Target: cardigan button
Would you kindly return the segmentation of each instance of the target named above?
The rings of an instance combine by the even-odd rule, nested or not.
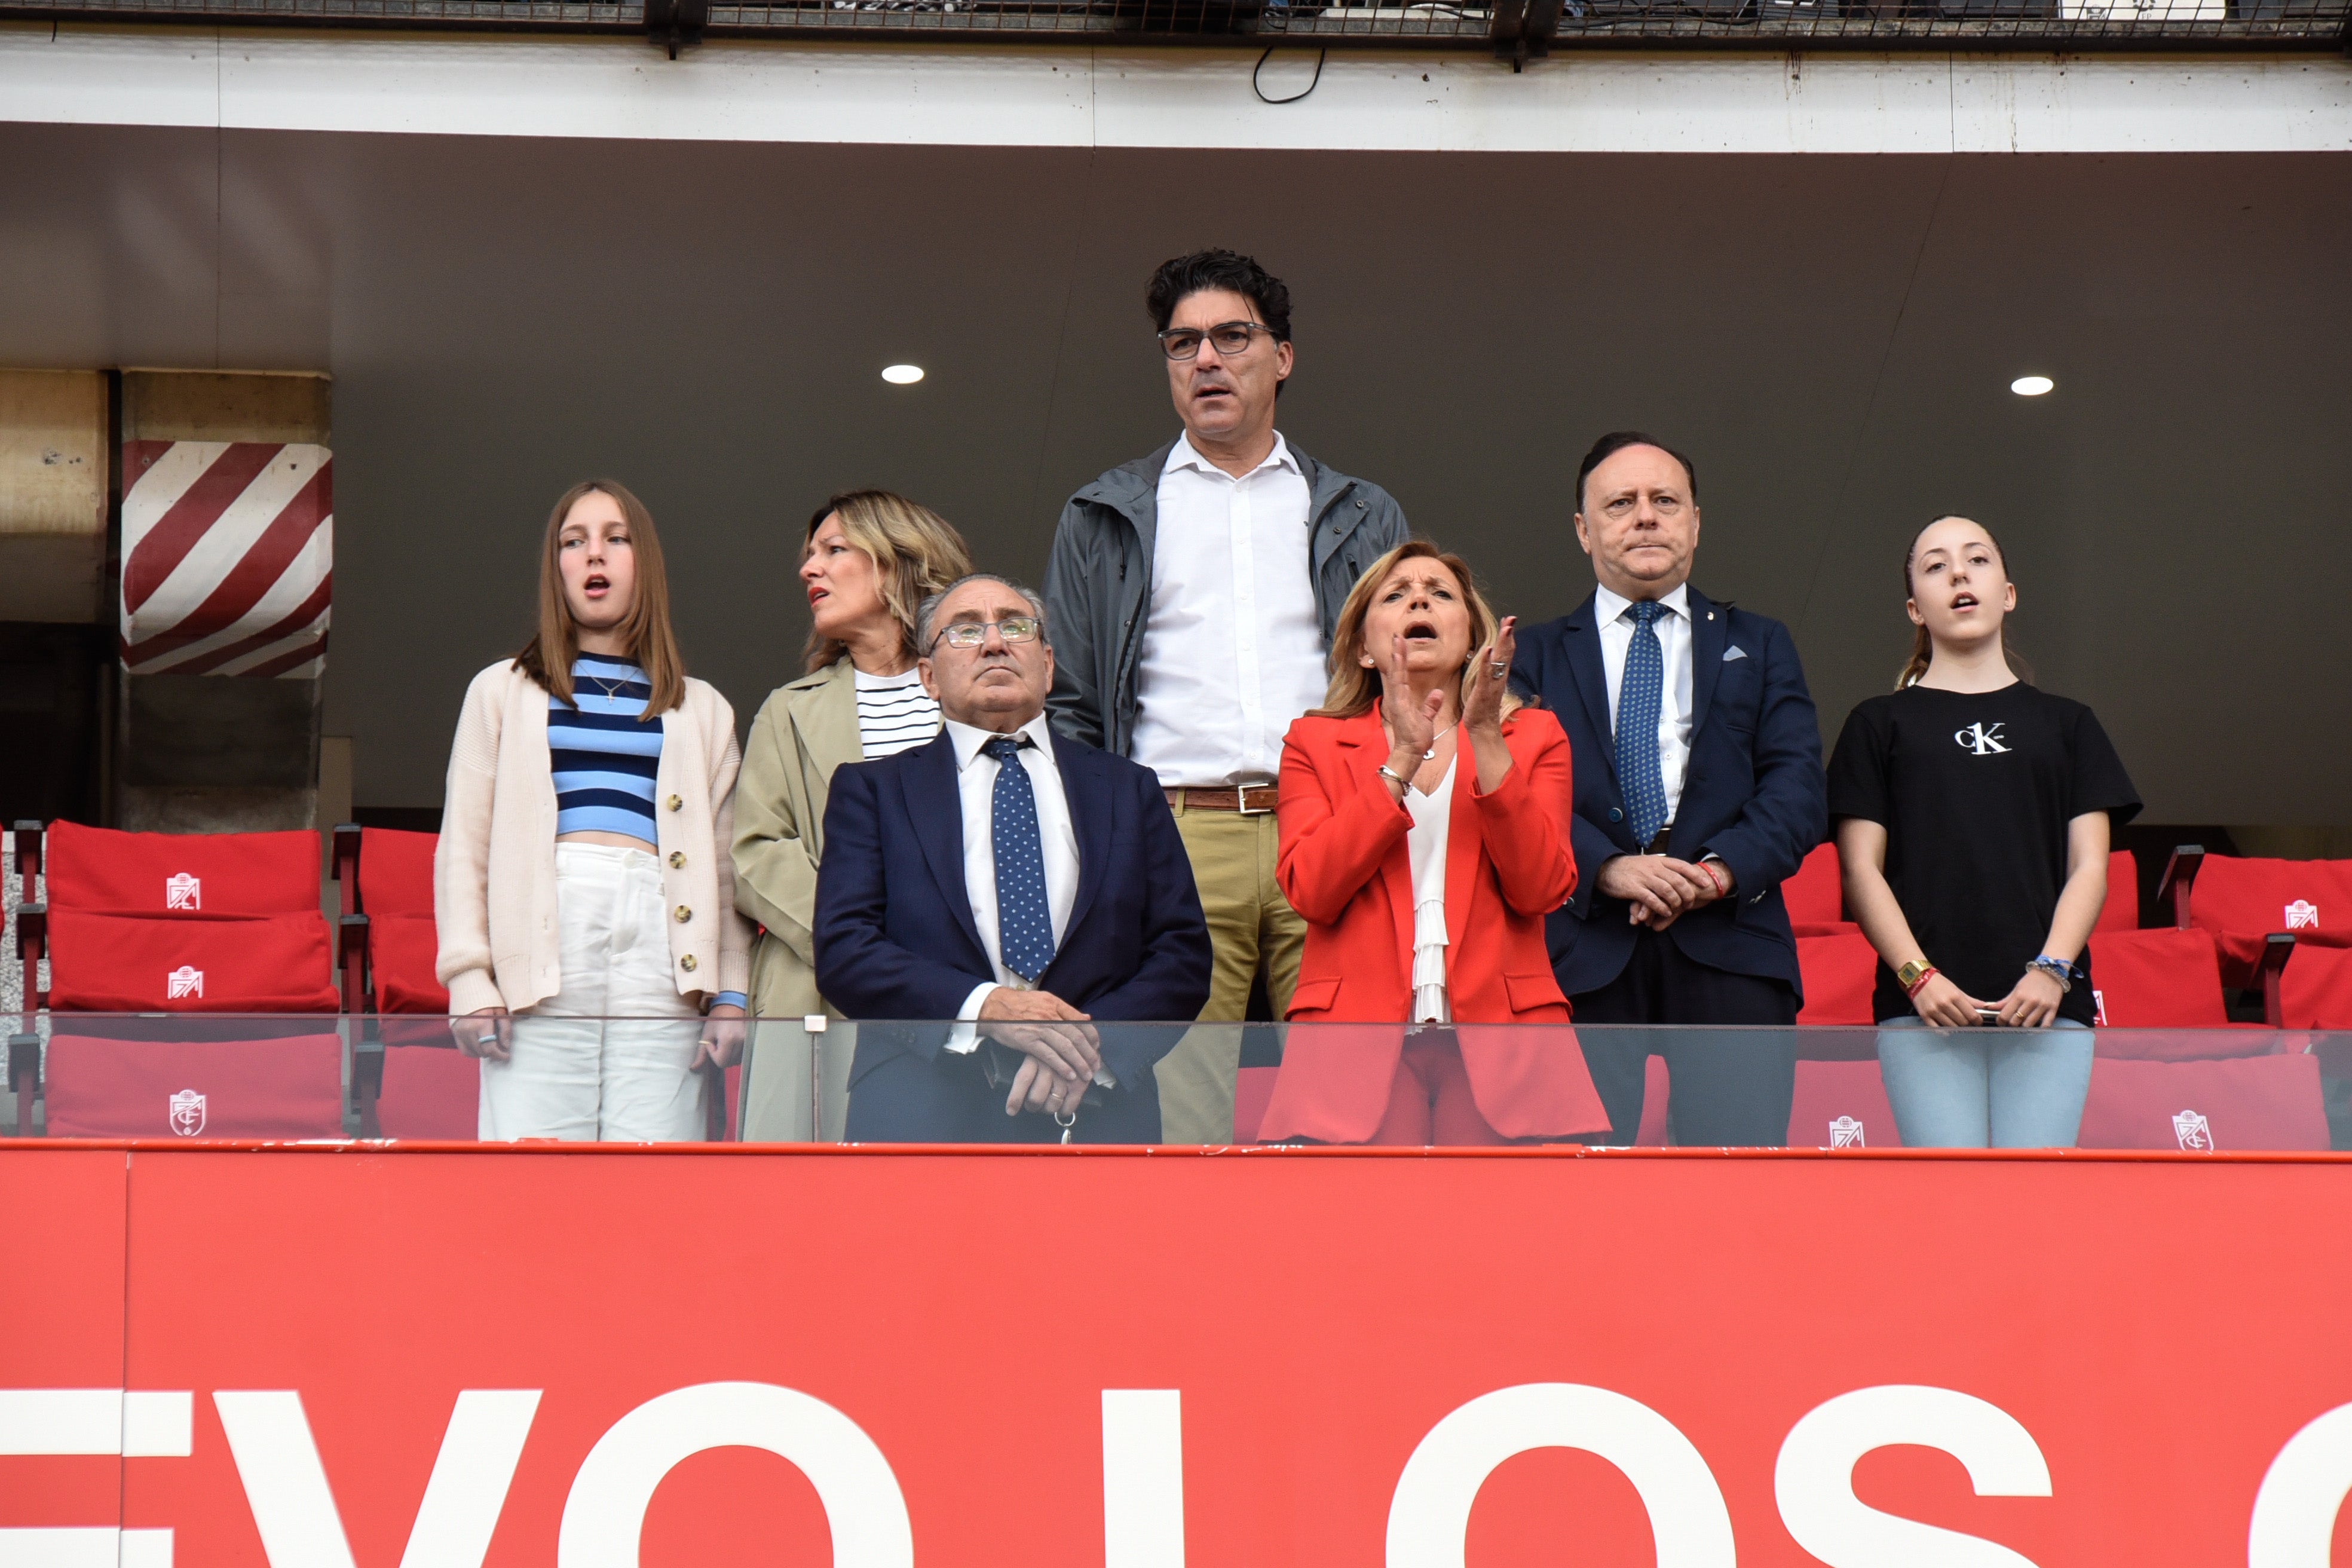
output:
[[[690,973],[698,968],[698,961],[696,955],[692,953],[688,953],[680,958],[679,963],[681,968]]]
[[[1623,821],[1623,814],[1621,808],[1612,807],[1608,813],[1609,820],[1613,823]]]
[[[682,809],[682,798],[675,794],[667,797],[666,804],[667,809],[673,812],[677,812]]]
[[[681,924],[689,922],[692,918],[692,911],[688,906],[681,904],[675,910],[675,920]]]
[[[673,851],[668,858],[668,864],[672,869],[683,869],[686,864],[686,858],[682,851]]]

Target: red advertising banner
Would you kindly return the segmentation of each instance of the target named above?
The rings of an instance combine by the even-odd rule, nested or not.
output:
[[[961,1152],[79,1148],[0,1146],[9,1261],[0,1279],[0,1563],[196,1568],[708,1568],[738,1563],[941,1568],[1507,1568],[1515,1565],[2346,1568],[2352,1537],[2352,1163],[2339,1157],[1926,1157],[1875,1153]]]

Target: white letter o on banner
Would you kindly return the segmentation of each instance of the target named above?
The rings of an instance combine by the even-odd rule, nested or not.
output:
[[[2248,1553],[2249,1568],[2327,1568],[2336,1521],[2352,1489],[2352,1405],[2345,1405],[2321,1415],[2294,1434],[2272,1462],[2259,1488],[2250,1524]]]
[[[1648,1406],[1610,1390],[1573,1384],[1530,1384],[1497,1390],[1464,1404],[1433,1427],[1407,1461],[1393,1495],[1387,1532],[1387,1568],[1465,1568],[1466,1531],[1473,1505],[1485,1479],[1508,1458],[1539,1447],[1567,1447],[1593,1453],[1617,1468],[1633,1482],[1650,1519],[1657,1568],[1735,1568],[1733,1530],[1722,1494],[1699,1451],[1676,1427]]]
[[[724,1382],[688,1386],[655,1397],[624,1415],[594,1445],[575,1477],[563,1510],[558,1542],[557,1568],[637,1568],[643,1521],[656,1487],[673,1468],[690,1455],[719,1447],[745,1446],[774,1453],[796,1466],[813,1485],[828,1519],[835,1568],[912,1568],[911,1526],[902,1493],[883,1453],[855,1422],[830,1405],[793,1389],[761,1383]]]

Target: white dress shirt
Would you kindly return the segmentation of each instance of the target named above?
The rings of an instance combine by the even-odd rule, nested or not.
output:
[[[1130,753],[1166,786],[1223,786],[1276,779],[1285,735],[1293,719],[1321,703],[1328,688],[1324,643],[1314,597],[1309,549],[1309,490],[1299,465],[1278,432],[1268,458],[1240,479],[1224,473],[1179,437],[1159,478],[1151,584],[1138,675],[1139,712]]]
[[[1657,736],[1667,823],[1675,821],[1689,758],[1693,701],[1693,644],[1686,582],[1658,601],[1667,612],[1652,624],[1663,653],[1664,673]],[[1603,586],[1597,586],[1594,611],[1601,644],[1613,738],[1625,665],[1635,628],[1631,611],[1633,602]]]
[[[1411,1016],[1413,1023],[1451,1023],[1450,999],[1447,988],[1447,950],[1449,943],[1445,913],[1446,876],[1453,794],[1460,761],[1458,753],[1434,792],[1425,795],[1408,785],[1402,801],[1412,820],[1407,841],[1414,907]]]
[[[957,1016],[961,1020],[975,1020],[987,995],[1000,984],[1029,988],[1003,963],[992,837],[993,789],[1001,763],[981,749],[996,734],[952,720],[943,724],[954,747],[962,826],[963,868],[970,910],[996,979],[975,985]],[[1033,742],[1017,755],[1028,773],[1036,810],[1051,923],[1057,951],[1066,934],[1078,884],[1079,869],[1075,831],[1046,719],[1042,712],[1016,733]],[[976,1033],[968,1028],[954,1031],[947,1048],[960,1053],[976,1049]]]

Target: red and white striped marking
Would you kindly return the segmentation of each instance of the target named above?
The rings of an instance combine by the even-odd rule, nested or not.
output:
[[[133,441],[124,443],[121,657],[131,672],[315,678],[322,673],[331,607],[332,544],[331,453],[320,446],[259,442]]]

